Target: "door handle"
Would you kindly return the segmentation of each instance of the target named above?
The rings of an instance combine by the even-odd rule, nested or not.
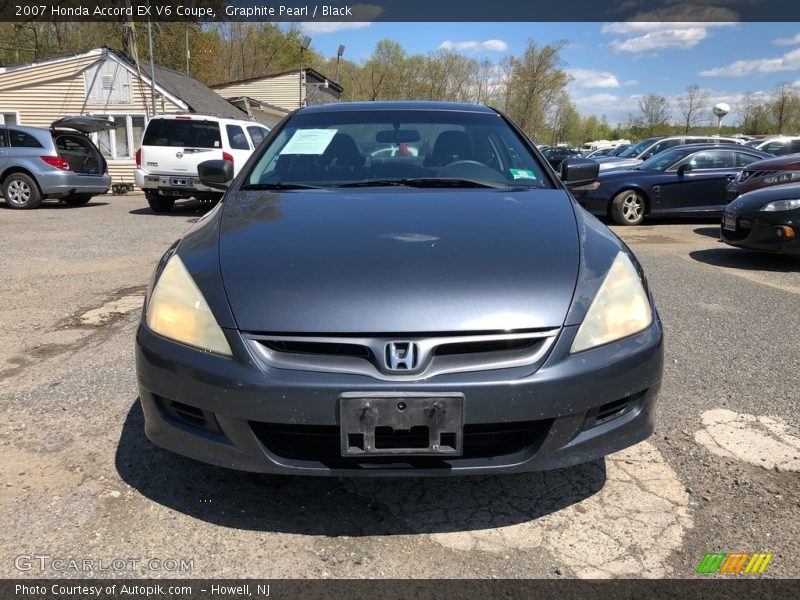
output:
[[[725,176],[727,180],[731,180],[735,179],[736,175],[732,174],[730,174]]]

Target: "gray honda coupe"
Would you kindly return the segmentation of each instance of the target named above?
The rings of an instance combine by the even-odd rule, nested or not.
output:
[[[231,468],[281,474],[350,476],[449,475],[504,473],[557,468],[597,459],[646,439],[652,432],[663,361],[662,328],[642,269],[630,250],[608,229],[575,202],[566,188],[591,184],[598,174],[596,162],[580,158],[564,160],[559,177],[524,133],[504,115],[486,106],[427,102],[335,103],[299,109],[275,127],[234,179],[230,161],[207,161],[198,167],[203,184],[226,191],[223,201],[190,229],[160,260],[148,290],[136,344],[137,375],[148,437],[159,446],[196,459]]]

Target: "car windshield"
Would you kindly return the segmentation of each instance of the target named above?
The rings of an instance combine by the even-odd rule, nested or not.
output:
[[[245,182],[243,189],[282,187],[319,187],[409,185],[420,187],[451,185],[466,187],[554,187],[543,168],[521,137],[496,113],[447,110],[391,109],[337,110],[301,113],[291,118],[262,153]]]
[[[634,158],[643,152],[651,145],[657,140],[654,138],[650,138],[642,141],[632,146],[620,154],[618,155],[623,158]]]
[[[637,167],[640,170],[664,171],[691,152],[687,150],[668,150],[660,153],[643,162],[642,164]]]

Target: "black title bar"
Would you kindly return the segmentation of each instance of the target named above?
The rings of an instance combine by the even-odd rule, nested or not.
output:
[[[152,20],[157,21],[224,22],[228,21],[289,22],[351,21],[358,22],[596,22],[623,21],[662,22],[785,22],[800,21],[800,2],[793,0],[705,0],[698,2],[682,2],[674,0],[571,0],[565,2],[518,0],[358,0],[351,2],[340,0],[324,0],[318,3],[305,0],[36,0],[0,0],[0,21],[19,22]]]

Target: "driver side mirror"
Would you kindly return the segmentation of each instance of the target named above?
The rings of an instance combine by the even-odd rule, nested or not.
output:
[[[198,167],[198,178],[202,184],[213,189],[223,190],[227,190],[234,178],[233,163],[227,160],[210,160],[199,163]]]
[[[681,164],[678,168],[677,173],[679,176],[683,176],[687,171],[691,171],[694,167],[688,162]]]
[[[592,159],[578,158],[568,158],[563,160],[560,166],[560,177],[562,182],[568,187],[577,187],[592,184],[597,180],[599,172],[599,163]]]

